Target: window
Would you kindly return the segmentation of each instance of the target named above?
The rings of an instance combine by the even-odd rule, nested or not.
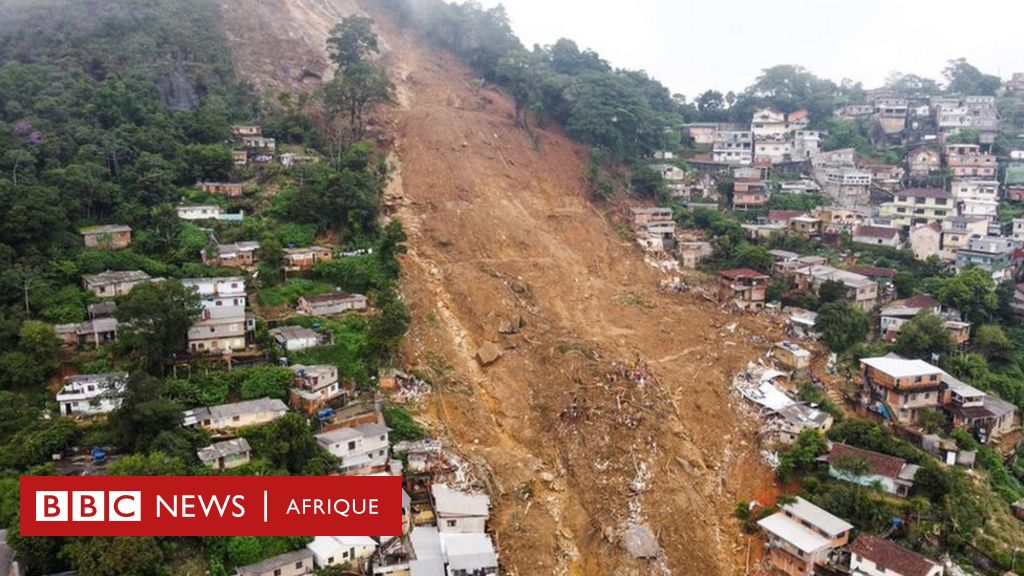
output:
[[[233,422],[237,422],[240,421],[240,416],[236,415],[237,416],[233,416],[232,419]]]
[[[273,576],[281,576],[282,572],[282,570],[280,569],[275,569],[273,574],[275,575]]]
[[[354,441],[350,441],[348,444],[348,449],[350,450],[354,450],[356,447],[356,442]]]
[[[295,567],[296,569],[300,569],[303,568],[303,562],[301,561],[295,563]]]
[[[457,523],[457,521],[455,520],[447,520],[446,523],[447,527],[453,528],[456,527]]]

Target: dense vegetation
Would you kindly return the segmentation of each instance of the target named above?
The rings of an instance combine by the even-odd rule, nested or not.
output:
[[[216,4],[202,0],[155,2],[148,0],[17,0],[0,5],[0,525],[29,574],[47,574],[72,569],[85,576],[191,573],[226,575],[235,567],[306,545],[303,538],[19,538],[17,527],[17,474],[60,474],[65,462],[52,463],[52,455],[104,445],[111,454],[110,475],[208,474],[326,474],[335,466],[333,458],[318,448],[308,419],[292,413],[266,426],[240,431],[254,449],[250,464],[216,473],[199,462],[195,450],[211,442],[209,434],[180,426],[185,408],[263,397],[286,398],[293,379],[290,370],[266,363],[228,370],[220,363],[199,361],[172,367],[170,360],[185,352],[185,329],[198,317],[199,301],[177,278],[237,274],[241,271],[203,266],[200,255],[216,242],[260,241],[260,269],[247,278],[253,306],[286,310],[300,295],[338,289],[370,295],[375,314],[331,319],[303,318],[334,332],[334,344],[297,355],[293,361],[337,363],[342,379],[368,389],[379,367],[390,362],[410,318],[395,288],[405,236],[398,222],[380,226],[380,194],[388,178],[388,168],[372,143],[360,142],[362,115],[390,98],[390,85],[351,43],[375,40],[350,33],[369,28],[358,19],[338,28],[333,36],[340,71],[333,87],[313,94],[258,94],[234,75]],[[99,300],[82,288],[82,276],[108,270],[140,270],[168,281],[140,285],[118,300],[117,316],[124,326],[116,343],[70,353],[61,349],[51,324],[85,321],[87,305]],[[68,372],[95,373],[122,370],[131,373],[123,405],[106,418],[86,423],[43,416],[56,410],[53,395],[63,363]],[[234,166],[231,124],[253,122],[287,149],[322,160],[290,168]],[[284,275],[282,249],[318,242],[368,250],[362,255],[325,262],[304,276]],[[133,227],[132,245],[120,250],[84,249],[78,230],[86,225],[122,223]],[[183,223],[173,207],[180,201],[245,209],[244,222]],[[245,181],[245,196],[234,201],[193,189],[196,180]],[[306,110],[315,101],[331,113],[316,121]],[[422,434],[414,422],[399,421],[407,438]],[[270,350],[266,324],[259,323],[256,340]]]

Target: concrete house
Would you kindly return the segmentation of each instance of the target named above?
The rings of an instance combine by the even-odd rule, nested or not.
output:
[[[894,225],[904,227],[914,224],[938,222],[955,213],[955,207],[954,200],[950,192],[936,188],[910,188],[897,192],[892,201],[882,203],[880,207],[880,216],[891,218]]]
[[[989,395],[963,382],[946,373],[943,379],[942,407],[953,426],[969,432],[983,444],[994,438],[999,438],[1014,428],[1018,422],[1019,412],[1016,406],[997,397]]]
[[[842,282],[846,290],[845,298],[850,304],[858,307],[865,311],[869,311],[876,306],[878,295],[878,284],[866,276],[845,270],[841,270],[827,265],[812,265],[796,270],[795,280],[797,288],[804,290],[810,290],[817,294],[823,284],[829,281]]]
[[[262,136],[262,130],[260,125],[233,125],[232,130],[233,136],[238,139],[248,136]]]
[[[243,184],[239,183],[209,182],[205,181],[201,181],[196,184],[197,188],[209,194],[214,194],[223,196],[229,198],[240,198],[243,194]]]
[[[237,568],[234,576],[300,576],[314,574],[314,553],[307,548],[303,549],[286,553],[269,558],[257,563]]]
[[[376,541],[367,536],[316,536],[311,543],[307,544],[307,549],[313,554],[315,566],[322,568],[349,563],[353,569],[357,569],[376,552],[378,545]]]
[[[354,427],[337,429],[315,435],[318,445],[340,460],[339,471],[346,475],[368,475],[385,470],[389,459],[388,428],[382,424],[370,423]]]
[[[786,341],[774,343],[772,348],[772,352],[778,364],[784,369],[791,371],[799,371],[808,369],[811,363],[812,355],[810,351],[792,342]]]
[[[249,463],[251,455],[251,449],[248,442],[244,437],[211,444],[197,451],[197,456],[202,463],[216,470],[223,470],[238,467]]]
[[[297,326],[281,326],[283,327],[272,328],[269,332],[277,344],[287,351],[303,350],[321,345],[323,343],[323,339],[320,334],[308,328]]]
[[[1024,163],[1016,162],[1007,166],[1005,170],[1003,183],[1006,193],[1006,199],[1014,201],[1024,201]]]
[[[951,184],[951,191],[956,203],[958,214],[965,216],[978,216],[993,219],[997,216],[997,210],[999,202],[999,182],[995,180],[954,180]]]
[[[368,301],[366,295],[345,293],[338,291],[318,295],[306,296],[301,296],[298,301],[296,311],[301,314],[316,316],[331,316],[354,310],[365,310],[368,306]]]
[[[181,279],[182,284],[195,290],[200,296],[203,308],[201,318],[188,330],[188,344],[190,352],[204,354],[221,354],[239,350],[244,350],[247,346],[247,334],[255,329],[255,320],[245,313],[246,304],[245,279],[237,276],[226,277]]]
[[[229,244],[219,244],[214,247],[212,257],[207,255],[206,251],[201,252],[204,265],[223,267],[242,268],[250,268],[256,264],[258,260],[256,255],[259,248],[259,242],[253,241],[246,241]]]
[[[247,426],[264,424],[277,419],[287,413],[287,407],[281,400],[266,398],[257,399],[206,407],[200,407],[185,411],[183,423],[184,427],[199,427],[211,430],[232,430]]]
[[[176,207],[177,214],[180,219],[191,221],[200,220],[215,220],[221,218],[221,207],[214,205],[180,205]]]
[[[908,172],[911,177],[922,178],[941,171],[941,157],[938,151],[927,147],[918,147],[907,154],[907,164]]]
[[[728,303],[741,310],[758,310],[764,307],[767,284],[770,277],[754,270],[743,268],[720,271],[718,275],[718,302]]]
[[[442,533],[483,533],[489,515],[490,501],[486,494],[475,494],[462,492],[451,489],[447,484],[439,483],[431,486],[431,496],[437,521],[438,530]]]
[[[81,375],[65,378],[61,391],[56,396],[56,400],[59,406],[60,414],[64,416],[90,416],[108,413],[120,407],[127,383],[128,374],[124,372],[112,373]]]
[[[955,264],[958,271],[970,266],[979,267],[989,272],[993,280],[997,283],[1014,278],[1013,259],[1016,248],[1016,243],[1012,238],[996,237],[971,237],[968,241],[968,247],[957,250]]]
[[[630,209],[630,214],[631,218],[630,223],[631,227],[634,231],[643,230],[649,223],[664,222],[674,222],[672,210],[670,208],[652,207],[635,207]]]
[[[944,570],[942,566],[917,553],[896,544],[868,534],[861,534],[849,547],[851,573],[866,576],[943,576]]]
[[[829,465],[829,475],[837,479],[864,486],[878,486],[887,493],[901,497],[907,497],[912,489],[914,478],[919,467],[908,463],[903,459],[839,443],[833,443],[824,459]]]
[[[855,228],[852,235],[852,241],[858,243],[898,248],[900,244],[900,235],[898,229],[875,226],[862,225]]]
[[[942,235],[941,224],[937,222],[933,222],[929,224],[916,224],[911,226],[908,235],[908,242],[916,260],[925,260],[932,256],[938,257],[941,253]]]
[[[934,410],[940,405],[940,393],[944,373],[941,369],[921,360],[908,360],[895,355],[861,359],[861,373],[873,399],[882,402],[889,417],[903,424],[911,424],[917,421],[918,413],[923,410]]]
[[[908,298],[894,301],[884,306],[880,311],[880,336],[887,341],[895,341],[902,327],[909,322],[918,314],[924,311],[928,311],[938,316],[941,311],[941,305],[939,301],[927,295],[918,295]]]
[[[972,216],[962,215],[960,216],[951,216],[942,221],[941,226],[942,235],[939,256],[944,261],[954,261],[959,250],[969,248],[970,238],[987,236],[990,218],[981,216]]]
[[[112,271],[108,270],[102,273],[91,275],[83,275],[83,287],[100,298],[115,298],[125,295],[138,284],[153,280],[149,275],[142,271]]]
[[[855,167],[851,165],[827,165],[817,171],[824,184],[823,193],[833,199],[837,206],[846,208],[868,206],[870,202],[870,190],[873,179],[872,173]]]
[[[309,270],[318,262],[331,260],[334,257],[332,251],[328,248],[317,246],[308,246],[310,247],[292,248],[284,248],[283,253],[285,262],[284,269],[289,272]]]
[[[767,561],[773,568],[789,576],[809,576],[815,573],[815,565],[826,565],[830,551],[845,545],[849,540],[852,525],[841,519],[801,498],[797,497],[793,503],[782,506],[781,510],[757,522],[767,537]]]
[[[103,225],[84,228],[80,230],[84,243],[87,248],[94,248],[117,249],[127,247],[131,242],[131,234],[132,230],[129,226],[123,225]]]
[[[295,387],[291,390],[290,403],[295,407],[310,413],[316,412],[330,401],[343,395],[345,391],[340,387],[337,366],[328,364],[320,365],[293,365],[291,369],[294,375]]]
[[[750,166],[753,161],[753,137],[750,131],[717,131],[712,144],[712,158],[715,163],[739,166]]]
[[[794,403],[775,411],[777,418],[768,429],[769,431],[768,439],[786,446],[791,445],[803,430],[811,429],[823,434],[830,430],[834,422],[834,417],[827,412],[804,403]]]

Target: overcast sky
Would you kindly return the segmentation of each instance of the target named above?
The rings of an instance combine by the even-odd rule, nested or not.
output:
[[[551,44],[560,37],[572,38],[583,48],[592,48],[616,67],[645,70],[670,88],[691,98],[709,88],[738,91],[752,83],[762,69],[777,64],[798,64],[821,76],[837,81],[847,78],[863,82],[866,88],[880,86],[891,71],[914,73],[940,80],[945,61],[962,56],[985,72],[1008,78],[1013,71],[1024,71],[1024,60],[1016,40],[1024,12],[1024,2],[1011,0],[995,3],[937,0],[671,0],[480,0],[483,6],[506,5],[515,32],[529,49],[534,44]]]

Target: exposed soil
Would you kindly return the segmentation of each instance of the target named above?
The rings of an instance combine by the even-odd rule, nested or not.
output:
[[[693,294],[671,295],[657,290],[660,275],[644,263],[641,253],[586,198],[582,179],[586,151],[555,129],[539,129],[539,146],[513,124],[514,106],[506,95],[478,84],[464,66],[446,54],[416,41],[382,14],[373,11],[385,47],[383,60],[398,88],[399,104],[380,121],[393,136],[392,159],[398,171],[386,195],[411,236],[404,260],[402,290],[414,316],[404,353],[406,365],[429,375],[436,390],[424,415],[482,471],[497,508],[491,522],[504,568],[511,574],[624,574],[657,573],[724,575],[745,573],[749,550],[732,512],[737,501],[774,493],[770,473],[761,463],[754,437],[758,423],[741,416],[728,390],[732,374],[764,351],[766,344],[751,344],[752,337],[778,338],[778,326],[764,318],[731,315]],[[357,7],[339,0],[278,0],[220,0],[227,10],[244,15],[227,23],[239,69],[261,86],[300,88],[294,71],[309,68],[330,27]],[[635,561],[620,544],[620,532],[629,520],[649,526],[662,550],[655,560]],[[483,367],[475,355],[488,341],[497,344],[503,355]],[[516,334],[503,334],[498,330],[518,314],[525,322]]]

